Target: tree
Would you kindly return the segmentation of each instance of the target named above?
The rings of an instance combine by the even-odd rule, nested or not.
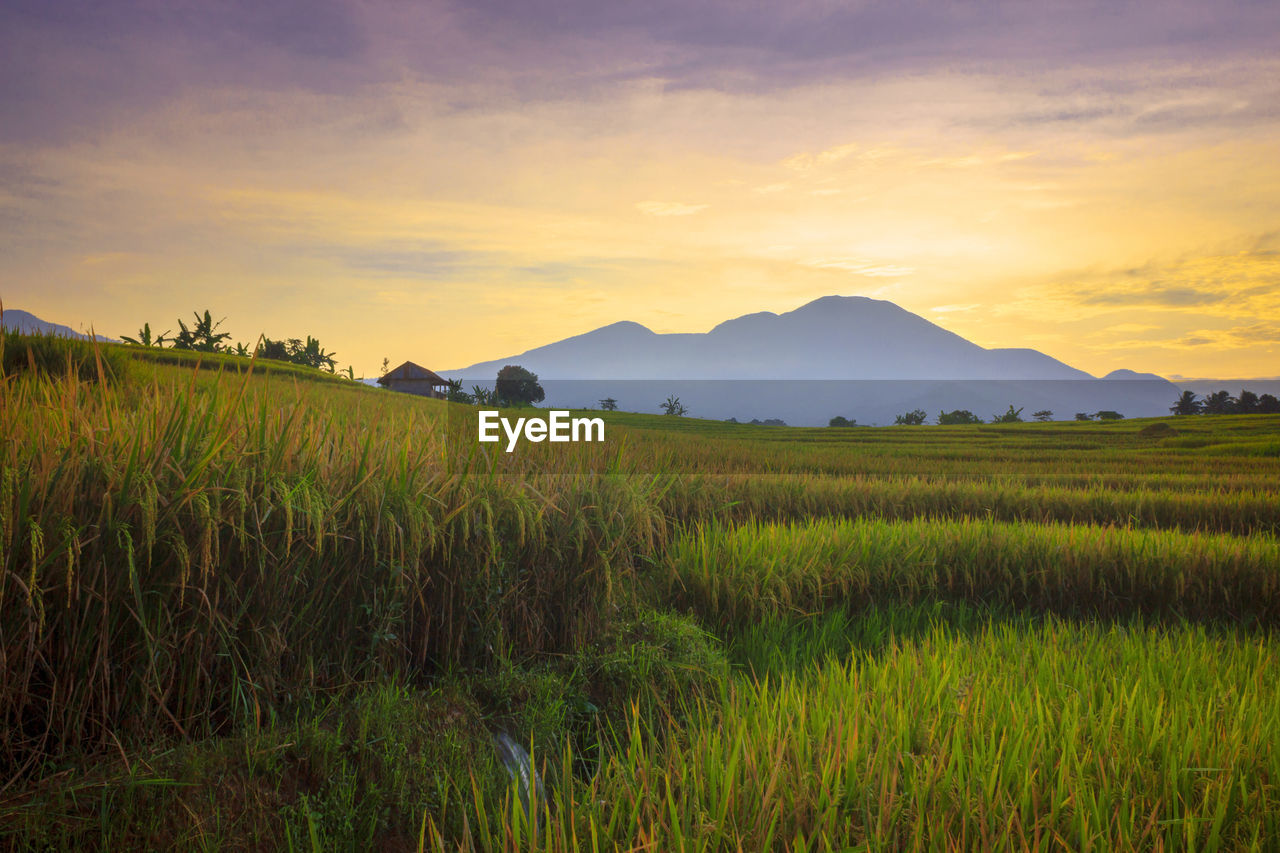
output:
[[[1273,414],[1280,413],[1280,401],[1274,396],[1268,393],[1263,393],[1259,398],[1258,413],[1265,414]]]
[[[257,348],[257,357],[283,361],[289,361],[289,353],[287,342],[283,340],[272,340],[264,335],[261,340]]]
[[[336,363],[335,359],[336,353],[326,352],[320,345],[318,340],[308,335],[304,344],[296,339],[290,339],[292,361],[298,364],[319,369],[327,369],[330,373],[334,372]]]
[[[1236,401],[1235,412],[1242,414],[1251,414],[1258,412],[1259,400],[1258,395],[1253,392],[1242,389]]]
[[[462,383],[461,379],[449,379],[448,382],[448,390],[446,393],[446,399],[452,402],[467,404],[474,404],[476,401],[474,396],[462,390]]]
[[[122,335],[121,337],[124,342],[137,346],[149,348],[162,348],[167,335],[169,334],[169,330],[159,334],[153,340],[149,324],[144,322],[144,326],[139,330],[137,338]]]
[[[381,367],[380,376],[386,375],[389,370],[389,357],[384,357],[382,361]]]
[[[1234,411],[1236,402],[1225,389],[1220,391],[1207,395],[1204,401],[1204,412],[1208,414],[1228,414]]]
[[[983,423],[981,419],[968,410],[954,410],[950,412],[940,412],[937,423],[941,425],[978,424]]]
[[[615,411],[617,408],[617,399],[610,397],[598,400],[599,404],[602,410],[607,411]]]
[[[273,340],[263,335],[256,352],[259,357],[284,361],[292,364],[319,369],[328,369],[330,373],[335,371],[336,363],[335,359],[336,353],[325,352],[318,340],[308,335],[305,343],[299,339]]]
[[[1075,421],[1089,421],[1093,420],[1093,416],[1089,413],[1083,412],[1076,412],[1075,415]]]
[[[673,395],[669,395],[668,397],[659,407],[665,415],[680,416],[687,414],[687,408],[681,404],[679,398]]]
[[[1184,390],[1174,404],[1170,409],[1173,414],[1179,416],[1200,414],[1203,404],[1197,398],[1196,393],[1190,390]]]
[[[1010,404],[1007,411],[1002,415],[993,415],[991,423],[1018,423],[1022,422],[1020,414],[1023,409],[1019,408],[1015,410],[1012,404]]]
[[[195,321],[193,327],[189,329],[181,319],[177,320],[181,330],[173,340],[173,348],[203,352],[219,352],[225,349],[223,342],[231,337],[229,333],[215,331],[226,318],[214,322],[207,308],[202,317],[199,313],[194,313]]]
[[[474,385],[472,391],[471,397],[475,404],[482,406],[500,405],[499,399],[494,389],[489,389],[479,385]]]
[[[925,410],[917,409],[906,413],[900,414],[895,417],[895,425],[923,425],[927,416]]]
[[[532,405],[545,399],[545,393],[538,381],[537,375],[518,365],[506,365],[498,373],[494,390],[500,405]]]
[[[1037,422],[1047,422],[1052,420],[1053,416],[1053,412],[1050,410],[1041,410],[1033,413],[1033,416]]]
[[[1111,410],[1103,410],[1095,413],[1095,417],[1100,420],[1117,420],[1124,419],[1124,415],[1118,412]]]
[[[848,418],[841,416],[836,416],[831,418],[828,425],[830,427],[852,427],[856,426],[856,419]]]

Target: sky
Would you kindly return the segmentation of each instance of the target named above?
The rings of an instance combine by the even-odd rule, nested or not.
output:
[[[1280,376],[1280,3],[1171,0],[875,2],[719,0],[388,2],[384,0],[0,1],[0,300],[49,320],[117,337],[148,323],[159,332],[207,308],[238,341],[312,335],[359,374],[376,375],[384,358],[445,370],[505,356],[624,319],[664,332],[700,332],[746,312],[785,312],[827,294],[885,298],[985,347],[1032,347],[1099,376],[1120,367],[1172,376]]]

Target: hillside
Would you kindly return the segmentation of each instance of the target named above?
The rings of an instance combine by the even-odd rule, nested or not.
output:
[[[828,296],[781,315],[763,311],[728,320],[705,333],[658,334],[635,322],[620,322],[502,359],[483,362],[451,372],[468,376],[494,374],[503,364],[518,363],[548,379],[863,379],[882,380],[917,379],[1013,380],[1020,379],[1082,380],[1094,377],[1032,349],[985,349],[889,302],[861,297]]]

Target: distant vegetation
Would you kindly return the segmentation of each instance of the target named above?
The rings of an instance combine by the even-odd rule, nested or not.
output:
[[[664,415],[673,416],[684,416],[689,412],[677,396],[671,395],[658,407]]]
[[[1280,400],[1268,393],[1259,395],[1247,390],[1242,390],[1238,397],[1232,397],[1226,389],[1213,393],[1200,400],[1194,392],[1186,389],[1169,410],[1176,415],[1217,414],[1271,414],[1280,413]]]
[[[978,424],[983,423],[981,419],[968,410],[954,410],[950,412],[940,412],[937,421],[938,425],[949,425]]]
[[[259,357],[336,373],[336,354],[325,351],[318,340],[308,335],[305,340],[294,338],[273,340],[264,335],[253,345],[238,343],[233,346],[227,343],[231,337],[229,333],[216,331],[226,319],[215,320],[207,308],[202,314],[195,312],[190,328],[183,319],[178,319],[179,333],[172,336],[169,330],[154,335],[149,323],[145,323],[136,336],[121,335],[121,339],[127,344],[148,349],[164,349],[166,344],[174,350],[213,354],[226,354],[244,358]],[[354,380],[354,370],[349,366],[344,375]]]
[[[537,375],[518,365],[506,365],[498,372],[494,389],[497,404],[509,406],[531,405],[545,400],[545,392],[538,380]]]

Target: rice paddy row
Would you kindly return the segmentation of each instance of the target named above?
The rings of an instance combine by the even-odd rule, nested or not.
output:
[[[890,640],[877,654],[832,659],[799,675],[729,682],[719,704],[701,706],[680,737],[664,738],[635,722],[593,780],[551,789],[548,808],[535,826],[512,795],[501,806],[473,800],[469,833],[448,840],[433,832],[436,816],[424,817],[424,837],[434,849],[581,851],[618,849],[709,850],[1155,849],[1270,850],[1280,844],[1280,665],[1274,646],[1264,639],[1216,635],[1197,627],[1101,626],[1049,619],[1035,625],[990,622],[970,633],[939,626],[911,640]],[[486,808],[502,809],[496,832],[485,819]]]
[[[688,478],[679,489],[670,490],[664,503],[670,513],[681,519],[764,520],[781,521],[822,517],[900,519],[927,518],[960,518],[1084,524],[1114,524],[1161,529],[1247,534],[1280,532],[1280,496],[1274,491],[1184,491],[1141,489],[1122,490],[1094,487],[1070,488],[987,481],[931,481],[922,479],[772,476],[737,476],[725,478]]]
[[[791,524],[706,525],[672,544],[666,568],[656,572],[668,599],[699,614],[710,625],[732,629],[762,618],[889,601],[949,600],[1107,618],[1149,614],[1181,619],[1214,620],[1273,627],[1280,623],[1280,542],[1270,537],[1190,534],[1086,525],[1049,525],[984,521],[822,520]]]

